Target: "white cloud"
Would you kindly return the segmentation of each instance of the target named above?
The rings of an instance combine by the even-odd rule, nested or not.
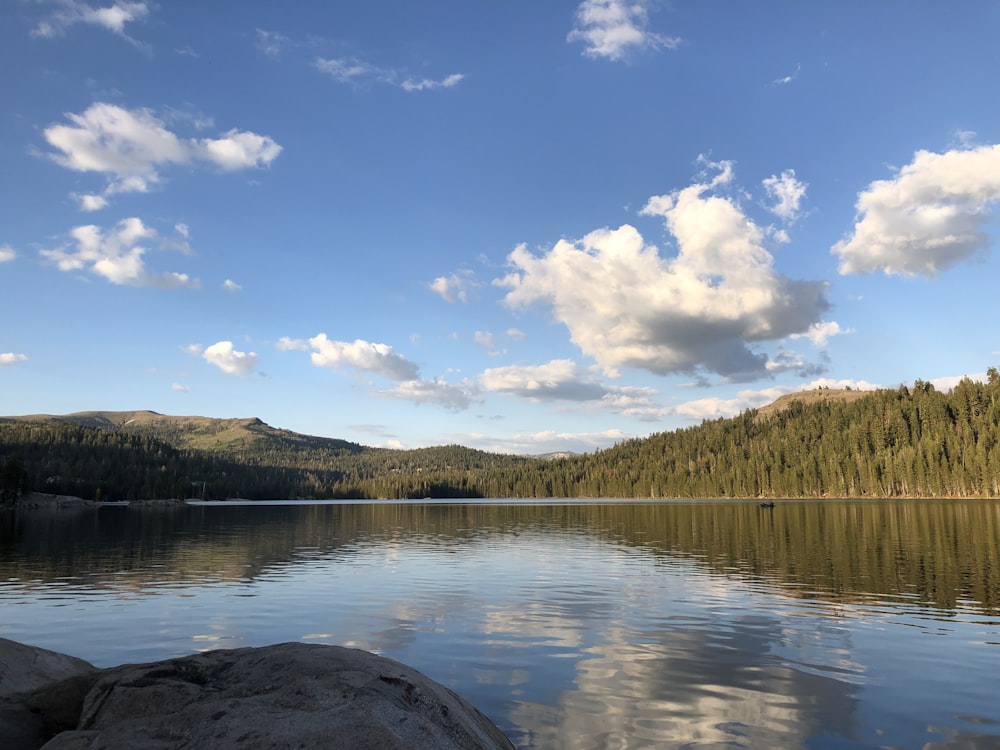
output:
[[[633,50],[666,48],[675,50],[682,41],[676,37],[668,37],[648,31],[648,16],[652,2],[648,0],[584,0],[578,7],[575,14],[575,25],[566,40],[570,42],[581,41],[585,44],[584,53],[587,57],[620,60]]]
[[[286,36],[277,32],[273,32],[257,28],[256,31],[256,46],[263,54],[276,59],[280,57],[282,50],[290,43],[290,39]]]
[[[232,293],[238,292],[242,290],[242,286],[238,283],[230,279],[227,279],[223,282],[222,286],[225,291]]]
[[[31,33],[34,37],[51,38],[62,35],[71,27],[80,23],[99,26],[133,42],[125,33],[126,25],[143,19],[150,13],[150,6],[143,2],[126,2],[120,1],[104,7],[95,7],[77,0],[58,0],[59,8],[37,24]]]
[[[308,351],[309,345],[307,341],[303,339],[293,339],[289,337],[281,337],[276,344],[276,348],[281,351]]]
[[[339,82],[360,86],[372,82],[399,87],[408,92],[413,92],[454,87],[464,79],[464,74],[454,73],[441,79],[417,78],[410,77],[395,69],[380,67],[356,58],[327,58],[317,57],[313,64],[317,70],[330,76]]]
[[[146,226],[139,218],[131,217],[121,221],[111,230],[106,232],[94,224],[74,227],[69,233],[76,247],[71,244],[55,249],[39,251],[42,256],[55,264],[62,271],[86,270],[117,285],[149,286],[165,288],[198,288],[201,283],[185,274],[177,273],[150,274],[146,271],[144,259],[148,243],[166,244],[154,229]]]
[[[1000,200],[1000,144],[965,150],[958,149],[939,154],[921,150],[892,179],[875,181],[859,195],[856,206],[858,218],[850,237],[834,245],[832,252],[840,257],[840,274],[879,272],[887,274],[932,276],[988,248],[989,240],[982,226],[990,220],[990,206]]]
[[[494,335],[492,332],[476,330],[473,338],[475,343],[487,349],[489,356],[493,357],[506,352],[506,350],[501,350],[497,348]]]
[[[81,114],[66,114],[72,124],[56,124],[44,129],[44,138],[57,151],[49,154],[51,159],[65,168],[80,172],[99,172],[109,179],[103,193],[76,196],[84,210],[96,210],[107,205],[107,197],[118,193],[147,192],[160,181],[159,168],[172,164],[185,164],[198,161],[207,162],[227,171],[266,166],[283,150],[272,138],[247,131],[231,130],[216,139],[182,139],[166,128],[164,122],[147,109],[129,110],[113,104],[95,103]]]
[[[772,80],[771,85],[786,85],[796,80],[801,72],[801,64],[797,64],[795,70],[792,74]]]
[[[418,379],[418,366],[395,352],[390,345],[369,342],[359,339],[352,342],[330,340],[323,332],[307,341],[312,349],[311,360],[314,366],[335,369],[345,367],[382,376],[390,380],[405,381]]]
[[[796,179],[794,170],[784,170],[780,176],[773,175],[762,182],[763,186],[769,196],[777,202],[769,209],[785,222],[789,224],[793,223],[799,216],[801,202],[805,195],[808,185]]]
[[[505,332],[507,336],[515,340],[520,341],[526,339],[526,334],[522,331],[516,328],[511,327]]]
[[[558,359],[542,365],[528,366],[509,366],[486,369],[479,377],[479,382],[484,390],[527,399],[531,401],[600,401],[607,393],[607,389],[593,378],[591,374],[582,371],[577,364],[570,360]]]
[[[454,412],[462,411],[469,408],[476,394],[475,390],[470,384],[466,383],[455,385],[449,383],[442,378],[427,380],[415,379],[401,382],[390,389],[375,391],[375,395],[385,398],[410,401],[419,404],[425,403],[440,406]]]
[[[656,403],[657,390],[647,387],[628,387],[606,386],[599,381],[592,372],[586,371],[570,360],[559,359],[540,365],[522,366],[518,365],[487,369],[478,378],[480,386],[484,391],[522,398],[532,402],[571,402],[595,409],[607,410],[644,421],[653,421],[669,415],[672,411]]]
[[[774,271],[772,255],[763,247],[764,233],[731,199],[708,193],[731,182],[731,165],[725,162],[712,165],[718,172],[712,180],[650,199],[641,213],[662,216],[679,249],[676,257],[665,259],[631,226],[596,230],[576,242],[562,240],[539,258],[520,245],[508,256],[514,271],[493,283],[509,288],[504,304],[516,308],[538,302],[551,305],[554,318],[568,327],[572,341],[613,376],[621,368],[639,368],[658,374],[711,371],[737,381],[767,374],[767,356],[750,348],[759,342],[778,340],[808,330],[828,307],[824,283],[791,280]]]
[[[269,137],[250,132],[232,129],[218,139],[202,139],[196,143],[191,142],[192,153],[197,154],[203,159],[213,163],[225,170],[229,171],[266,166],[280,154],[282,147]]]
[[[407,91],[422,91],[431,89],[446,88],[450,88],[456,85],[464,79],[464,74],[451,74],[440,80],[426,79],[406,79],[399,86]]]
[[[478,434],[455,435],[455,442],[488,451],[521,455],[534,455],[560,452],[585,453],[608,448],[622,441],[635,437],[619,429],[610,429],[605,431],[572,433],[547,430],[534,433],[518,434],[505,438],[490,437]]]
[[[449,303],[459,302],[464,303],[468,302],[469,289],[475,286],[471,272],[464,270],[446,277],[442,276],[435,278],[427,287]]]
[[[971,381],[985,383],[989,380],[987,372],[981,372],[980,373],[966,374],[955,376],[946,376],[933,379],[929,381],[935,389],[946,392],[954,388],[963,380],[967,378]]]
[[[4,353],[0,353],[0,366],[6,366],[25,361],[29,358],[25,355],[19,353],[8,352]]]
[[[778,386],[760,390],[742,390],[732,399],[710,398],[694,400],[673,407],[672,413],[699,421],[708,419],[727,418],[736,416],[751,408],[755,409],[768,405],[782,396],[790,393],[821,388],[840,389],[849,388],[855,390],[873,390],[879,387],[866,381],[859,381],[847,379],[836,380],[825,378],[818,378],[800,387]]]
[[[191,391],[191,387],[183,384],[178,383],[174,383],[170,386],[172,391],[182,393],[186,393]]]
[[[228,374],[244,376],[252,373],[258,361],[258,355],[252,351],[248,353],[237,351],[231,341],[220,341],[204,349],[201,356],[208,362],[216,366]]]
[[[0,263],[13,261],[17,256],[16,251],[11,246],[4,244],[6,245],[0,245]]]
[[[790,339],[807,338],[816,346],[821,347],[825,346],[829,339],[833,336],[851,334],[855,332],[854,329],[847,328],[843,328],[835,321],[821,322],[814,323],[805,333],[791,334]]]
[[[109,203],[108,199],[102,195],[94,194],[72,194],[73,198],[78,201],[81,209],[86,212],[91,212],[100,210],[106,207]]]
[[[204,347],[199,344],[190,344],[182,347],[182,350],[186,352],[187,354],[200,357],[204,351]]]

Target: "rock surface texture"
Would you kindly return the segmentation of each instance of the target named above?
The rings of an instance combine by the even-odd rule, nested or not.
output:
[[[100,671],[85,661],[59,653],[26,645],[0,638],[0,746],[7,750],[19,750],[40,747],[52,736],[64,730],[76,728],[86,694],[98,678]]]
[[[28,707],[24,718],[40,717],[49,732],[45,750],[85,750],[211,748],[216,750],[278,748],[426,749],[431,750],[513,748],[512,744],[485,716],[458,695],[403,664],[363,651],[333,646],[291,643],[265,647],[215,651],[143,665],[128,665],[100,670],[71,658],[51,682],[41,678],[29,684],[6,679],[8,652],[20,653],[16,647],[56,657],[61,655],[0,640],[0,700],[11,694],[12,714],[1,719],[16,719],[17,706]],[[60,684],[66,693],[67,680],[86,693],[71,729],[60,725],[46,713],[54,711],[50,701],[40,710],[30,708],[38,695]],[[6,749],[37,748],[40,744],[5,744]],[[2,724],[0,734],[6,738],[7,724]]]

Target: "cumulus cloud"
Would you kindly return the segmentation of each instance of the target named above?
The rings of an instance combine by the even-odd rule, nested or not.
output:
[[[71,196],[78,202],[80,209],[86,212],[92,212],[100,210],[108,206],[109,202],[105,196],[97,194],[74,194]]]
[[[391,380],[404,381],[418,379],[418,366],[401,355],[393,351],[392,347],[386,344],[369,342],[359,339],[352,342],[330,340],[324,332],[307,340],[312,349],[311,360],[315,366],[336,369],[345,367],[359,371],[372,373]]]
[[[225,279],[222,285],[224,290],[230,293],[234,293],[238,292],[242,290],[242,286],[238,283],[230,279]]]
[[[308,351],[309,347],[309,343],[303,339],[295,339],[288,337],[281,337],[276,344],[276,348],[281,351]]]
[[[769,209],[783,221],[789,224],[793,223],[799,216],[801,202],[805,195],[808,185],[796,179],[795,170],[784,170],[780,176],[773,175],[764,180],[762,184],[769,197],[776,201]]]
[[[681,38],[664,36],[648,30],[648,17],[652,2],[648,0],[584,0],[577,8],[575,15],[575,25],[567,37],[567,41],[584,43],[584,55],[593,58],[605,58],[611,60],[621,60],[631,52],[637,50],[676,49],[681,42]]]
[[[13,261],[17,256],[16,252],[10,245],[0,245],[0,263],[3,263]]]
[[[391,388],[373,390],[373,394],[381,398],[412,401],[417,404],[432,404],[457,412],[468,408],[477,394],[475,384],[467,381],[457,384],[450,383],[442,378],[420,379],[418,366],[393,350],[391,346],[358,339],[352,342],[331,340],[323,332],[305,342],[296,339],[282,338],[278,343],[278,348],[288,350],[307,348],[301,345],[305,343],[312,349],[311,360],[314,366],[339,370],[345,368],[382,377],[396,382]]]
[[[31,32],[33,37],[50,38],[60,36],[75,24],[86,24],[101,27],[130,41],[136,43],[125,32],[126,25],[143,19],[150,13],[150,6],[143,2],[116,2],[108,6],[98,7],[76,0],[58,0],[58,8],[37,24]]]
[[[25,355],[19,353],[8,352],[4,353],[0,353],[0,366],[6,366],[25,361],[29,358]]]
[[[149,286],[165,288],[198,288],[201,283],[185,274],[172,272],[157,274],[147,272],[144,259],[150,243],[165,244],[155,229],[147,226],[138,218],[132,217],[120,221],[111,231],[105,231],[95,225],[77,226],[70,231],[71,243],[59,248],[38,251],[40,255],[53,263],[62,271],[87,271],[117,285]]]
[[[84,210],[97,210],[107,205],[107,197],[118,193],[147,192],[161,180],[159,169],[170,164],[208,163],[226,171],[267,166],[280,154],[282,147],[269,137],[246,131],[230,130],[219,138],[183,139],[168,129],[163,121],[148,109],[129,110],[109,103],[95,103],[81,114],[66,114],[70,124],[54,124],[44,130],[44,138],[55,150],[48,157],[70,171],[102,173],[108,181],[103,193],[75,196]]]
[[[670,410],[656,402],[657,390],[646,387],[628,387],[608,386],[601,383],[591,371],[585,370],[571,360],[557,359],[541,365],[517,365],[486,369],[478,378],[479,384],[483,391],[525,399],[532,402],[572,402],[588,408],[607,410],[644,421],[655,421],[670,414]]]
[[[816,347],[824,347],[832,336],[851,334],[855,332],[853,328],[843,328],[835,321],[828,322],[818,322],[814,324],[805,332],[791,335],[791,339],[805,338],[811,341]]]
[[[330,76],[337,82],[360,86],[375,83],[395,86],[409,92],[413,92],[454,87],[464,79],[464,74],[456,73],[450,74],[441,79],[415,78],[404,75],[401,71],[390,68],[381,67],[356,58],[327,58],[317,57],[313,66],[321,72]]]
[[[253,352],[242,352],[235,349],[233,342],[228,340],[218,342],[204,349],[201,355],[207,362],[216,366],[227,374],[246,376],[252,373],[258,361],[258,355]]]
[[[448,276],[441,276],[436,278],[428,285],[429,289],[451,304],[458,302],[463,303],[468,302],[469,289],[475,285],[470,271],[461,271]]]
[[[171,391],[182,393],[186,393],[191,391],[191,387],[180,383],[175,382],[171,386]]]
[[[832,252],[840,257],[840,274],[868,273],[880,270],[887,275],[933,276],[988,248],[990,240],[982,227],[991,219],[990,206],[1000,200],[1000,143],[971,149],[956,149],[941,153],[918,151],[911,162],[898,171],[893,179],[875,181],[859,195],[856,205],[858,218],[851,236],[833,246]]]
[[[574,242],[563,240],[539,257],[520,245],[508,256],[514,271],[493,283],[509,288],[503,302],[514,309],[537,303],[550,305],[555,319],[567,326],[573,342],[613,376],[621,368],[640,368],[656,374],[713,372],[732,380],[746,380],[767,374],[767,356],[752,349],[754,345],[807,331],[828,308],[824,282],[794,281],[776,272],[771,254],[764,247],[765,234],[732,199],[711,192],[728,184],[733,177],[730,163],[712,165],[718,174],[709,181],[650,199],[641,213],[662,217],[677,246],[677,256],[666,260],[629,224],[615,230],[599,229]]]
[[[375,391],[375,395],[385,398],[410,401],[419,404],[433,404],[455,412],[463,411],[471,405],[476,395],[474,387],[468,383],[452,384],[440,378],[427,380],[417,379],[402,381],[390,389]]]
[[[571,360],[558,359],[542,365],[524,366],[516,365],[486,369],[479,377],[479,383],[484,390],[527,399],[531,401],[591,401],[603,399],[608,390]]]

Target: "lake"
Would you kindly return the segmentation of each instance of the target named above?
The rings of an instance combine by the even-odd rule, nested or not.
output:
[[[771,747],[794,748],[1000,748],[1000,501],[780,501],[770,510],[751,501],[577,501],[497,501],[243,504],[209,503],[158,509],[115,507],[56,512],[34,511],[0,514],[0,636],[77,655],[101,666],[166,658],[204,650],[297,641],[355,646],[403,661],[460,693],[487,714],[521,748]]]

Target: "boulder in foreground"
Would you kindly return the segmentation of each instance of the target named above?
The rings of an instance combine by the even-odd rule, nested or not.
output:
[[[458,695],[401,663],[360,650],[312,644],[288,643],[265,647],[214,651],[142,665],[126,665],[99,671],[92,679],[75,728],[58,734],[43,746],[47,750],[212,748],[216,750],[279,748],[336,748],[400,750],[407,748],[432,750],[514,748],[507,738],[481,713]],[[0,642],[0,663],[5,652]]]

